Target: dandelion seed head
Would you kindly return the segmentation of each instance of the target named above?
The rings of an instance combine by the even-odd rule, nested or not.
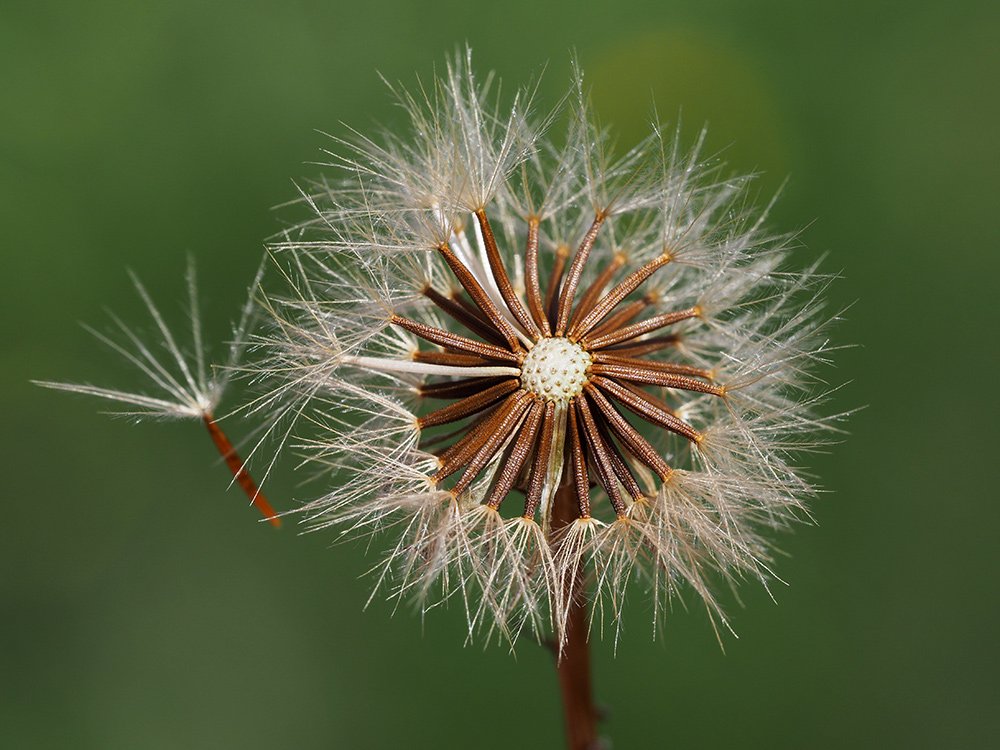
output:
[[[611,625],[617,640],[628,590],[642,590],[658,617],[685,590],[703,601],[716,622],[727,624],[713,589],[721,581],[774,580],[767,532],[799,518],[814,489],[799,470],[797,453],[823,443],[835,420],[817,415],[826,391],[812,370],[826,358],[822,291],[829,280],[815,269],[788,270],[791,237],[767,229],[766,212],[746,201],[747,178],[726,175],[722,164],[701,154],[704,132],[689,151],[661,125],[636,147],[617,153],[608,130],[597,127],[579,73],[565,108],[541,117],[526,91],[504,102],[490,80],[475,77],[468,54],[451,61],[441,79],[415,93],[392,87],[410,118],[410,132],[344,138],[333,159],[343,179],[324,179],[302,190],[313,217],[288,234],[277,249],[288,261],[289,294],[274,296],[272,332],[264,337],[258,377],[272,387],[268,407],[311,416],[315,434],[302,446],[309,459],[332,469],[330,490],[304,507],[308,524],[349,534],[388,531],[395,540],[376,571],[380,589],[394,600],[415,597],[424,611],[456,599],[466,611],[470,639],[483,631],[511,641],[525,630],[564,638],[570,600],[588,595],[595,620]],[[559,115],[568,123],[562,146],[547,137]]]

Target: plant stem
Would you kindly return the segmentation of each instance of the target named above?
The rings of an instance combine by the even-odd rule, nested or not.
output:
[[[565,642],[560,645],[556,640],[554,647],[556,666],[563,702],[567,744],[568,750],[592,750],[598,746],[597,723],[597,713],[593,700],[589,645],[588,641],[589,627],[585,593],[584,571],[581,566],[577,571],[571,594],[566,625]],[[557,531],[577,517],[578,511],[575,491],[571,481],[564,481],[554,498],[553,513],[553,532]]]

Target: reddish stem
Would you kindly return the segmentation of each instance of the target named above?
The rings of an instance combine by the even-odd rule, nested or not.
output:
[[[280,527],[281,521],[274,510],[256,484],[246,468],[245,464],[228,438],[216,422],[210,413],[204,413],[203,419],[210,436],[217,449],[232,473],[236,482],[262,514],[275,528]]]
[[[582,567],[577,570],[566,625],[565,641],[561,649],[555,643],[556,666],[563,702],[568,750],[593,750],[599,746],[597,730],[598,714],[593,701],[589,645],[588,641],[589,627],[585,593],[584,571]],[[557,531],[577,518],[579,511],[575,488],[572,481],[564,481],[555,496],[553,508],[553,532]]]

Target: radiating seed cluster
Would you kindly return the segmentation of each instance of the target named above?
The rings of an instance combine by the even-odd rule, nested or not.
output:
[[[592,362],[592,358],[583,348],[567,339],[559,337],[541,338],[526,355],[521,368],[521,383],[522,387],[542,400],[565,404],[582,392],[586,378],[586,373]]]
[[[615,157],[608,133],[594,125],[580,79],[564,113],[569,128],[557,147],[543,135],[552,118],[534,124],[523,96],[504,106],[474,77],[468,60],[455,60],[431,90],[398,94],[413,123],[408,134],[359,139],[339,162],[345,178],[320,181],[305,192],[313,216],[274,248],[286,264],[287,292],[268,296],[274,324],[254,376],[274,387],[254,408],[270,411],[272,425],[296,424],[307,433],[301,443],[332,487],[304,509],[310,524],[364,533],[395,528],[390,550],[376,570],[381,590],[399,598],[411,594],[429,608],[453,597],[462,599],[472,634],[484,629],[514,639],[523,627],[564,637],[568,607],[586,580],[595,613],[618,625],[626,591],[635,586],[658,612],[680,591],[692,591],[720,618],[714,580],[772,579],[767,536],[797,516],[813,488],[799,475],[796,451],[811,445],[830,422],[812,415],[823,394],[808,373],[825,349],[819,293],[826,281],[813,270],[798,274],[785,269],[787,237],[773,234],[745,198],[745,184],[656,129],[647,140]]]

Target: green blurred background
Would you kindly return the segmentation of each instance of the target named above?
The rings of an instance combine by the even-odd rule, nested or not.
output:
[[[601,116],[630,141],[643,133],[652,97],[666,118],[682,112],[689,138],[707,120],[710,140],[736,170],[759,170],[765,194],[790,179],[774,215],[775,226],[804,229],[801,265],[828,252],[827,270],[844,270],[831,295],[837,307],[855,303],[835,337],[859,346],[838,355],[832,382],[853,381],[837,398],[839,407],[869,406],[851,420],[850,440],[812,462],[830,493],[814,506],[818,524],[785,536],[776,606],[758,587],[746,586],[722,654],[701,609],[678,610],[655,643],[638,606],[616,657],[609,643],[596,645],[597,695],[611,709],[604,729],[618,747],[983,747],[996,742],[998,726],[997,565],[997,364],[999,96],[997,3],[754,2],[470,3],[50,2],[5,0],[0,10],[0,216],[3,238],[0,446],[4,472],[0,563],[0,747],[144,748],[557,747],[562,725],[549,654],[525,642],[513,658],[502,648],[462,647],[462,613],[454,608],[426,620],[380,603],[361,611],[369,589],[363,548],[260,525],[216,464],[204,432],[189,424],[135,426],[96,414],[101,404],[31,387],[28,378],[61,378],[128,385],[128,373],[77,326],[79,320],[103,325],[105,305],[130,320],[142,315],[124,268],[136,269],[160,301],[181,301],[185,253],[198,257],[210,320],[221,339],[268,238],[288,215],[271,209],[293,195],[292,178],[314,175],[327,132],[401,121],[376,73],[410,82],[467,40],[482,70],[495,69],[508,85],[521,83],[547,63],[540,99],[553,102],[567,87],[571,47],[586,69]],[[282,508],[311,490],[281,478],[270,489]]]

